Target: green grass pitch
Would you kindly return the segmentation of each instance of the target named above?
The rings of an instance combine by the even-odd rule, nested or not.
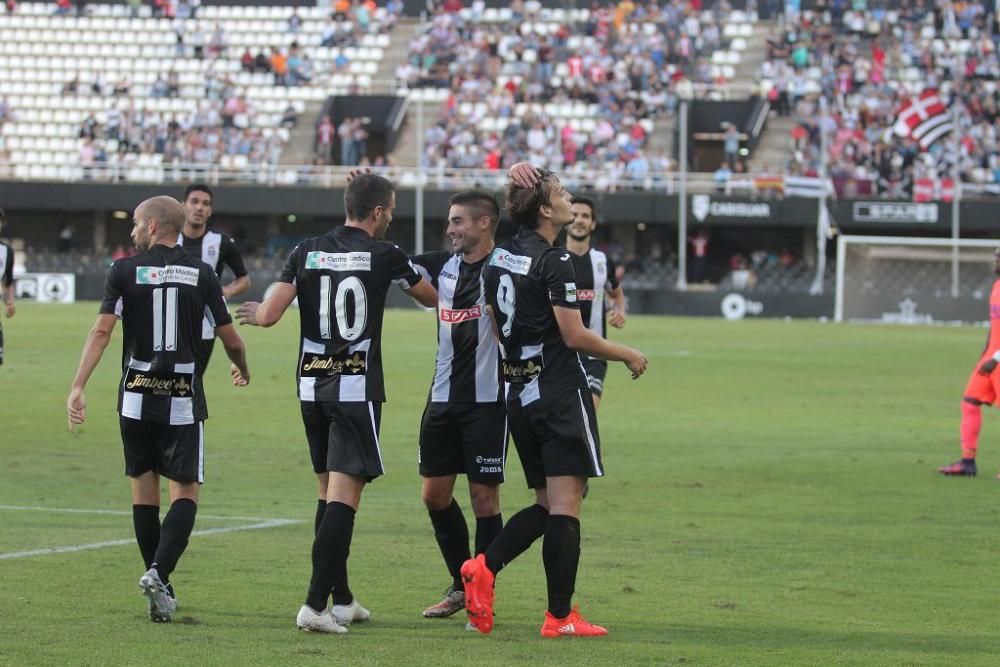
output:
[[[221,531],[194,537],[174,577],[181,606],[172,626],[149,624],[137,582],[143,568],[134,543],[114,405],[120,355],[120,330],[88,387],[89,422],[72,435],[66,428],[64,400],[97,305],[45,306],[24,303],[6,325],[7,360],[0,375],[0,664],[386,665],[674,665],[996,665],[1000,651],[997,559],[1000,552],[1000,423],[989,410],[984,422],[978,479],[941,479],[933,468],[956,457],[960,393],[983,342],[982,329],[854,326],[815,323],[634,317],[612,337],[645,350],[651,361],[647,376],[632,382],[622,364],[611,367],[599,423],[608,477],[594,482],[583,512],[583,553],[575,598],[586,615],[611,630],[604,640],[540,640],[546,592],[538,544],[498,577],[496,630],[488,637],[464,631],[464,618],[424,620],[419,612],[437,600],[448,582],[419,493],[415,438],[433,367],[434,323],[428,313],[395,311],[387,315],[384,338],[388,398],[381,437],[388,475],[366,489],[349,562],[353,590],[374,618],[341,637],[296,632],[293,620],[307,588],[316,493],[294,395],[297,314],[270,330],[244,328],[254,382],[242,391],[229,386],[224,354],[218,346],[208,376],[207,475],[196,529]],[[531,501],[512,448],[502,500],[506,518]],[[9,559],[6,554],[123,540],[122,545]],[[300,521],[248,531],[265,518]],[[106,511],[74,514],[11,506]]]

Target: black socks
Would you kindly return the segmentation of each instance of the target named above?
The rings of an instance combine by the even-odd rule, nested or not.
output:
[[[502,517],[500,513],[489,517],[476,517],[475,554],[485,553],[488,548],[499,534],[503,527]]]
[[[548,514],[547,510],[540,505],[535,504],[520,511],[511,518],[492,542],[485,552],[487,567],[495,574],[527,549],[540,537],[545,533]]]
[[[163,583],[168,583],[170,575],[176,567],[177,563],[187,546],[189,538],[194,526],[197,509],[197,504],[192,500],[182,497],[173,503],[163,520],[160,533],[160,537],[151,566],[157,570]]]
[[[331,590],[335,590],[335,604],[351,604],[353,597],[345,602],[336,599],[342,593],[339,588],[335,589],[335,582],[346,582],[346,562],[349,554],[356,511],[348,505],[338,502],[331,502],[326,505],[325,513],[315,538],[312,551],[313,573],[306,602],[314,611],[321,612],[325,609]]]
[[[555,617],[561,619],[569,615],[578,567],[580,554],[580,523],[577,518],[564,515],[550,515],[546,521],[543,548],[543,559],[548,591],[548,610]]]
[[[152,505],[132,505],[133,520],[136,539],[147,571],[152,565],[160,539],[161,526],[159,516],[160,506]]]
[[[435,532],[435,537],[457,590],[464,590],[460,572],[461,565],[471,557],[469,546],[469,531],[462,510],[454,498],[450,505],[442,510],[427,510]]]

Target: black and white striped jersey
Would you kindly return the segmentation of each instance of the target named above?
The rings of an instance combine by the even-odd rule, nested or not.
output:
[[[584,325],[602,337],[607,337],[605,302],[605,292],[609,289],[616,289],[619,284],[615,274],[615,266],[612,260],[601,251],[592,248],[582,255],[572,254],[576,274],[577,296]]]
[[[118,315],[123,324],[123,373],[119,391],[119,413],[126,418],[177,425],[194,423],[208,417],[201,377],[208,361],[201,341],[202,320],[208,312],[219,326],[231,323],[219,280],[209,266],[187,254],[182,248],[156,245],[146,252],[116,261],[109,269],[100,313]]]
[[[437,289],[439,297],[437,309],[438,329],[438,345],[434,377],[430,393],[430,401],[437,403],[495,403],[503,400],[499,378],[499,352],[498,343],[485,308],[486,303],[483,291],[482,270],[487,258],[473,263],[465,262],[462,255],[443,252],[431,252],[410,258],[418,270]]]
[[[178,235],[177,244],[183,246],[188,254],[208,264],[220,279],[226,266],[230,268],[235,278],[239,278],[249,274],[241,256],[233,240],[227,236],[213,231],[208,231],[199,238],[188,237],[182,233]],[[202,340],[210,340],[214,339],[215,322],[206,316],[202,324]]]
[[[395,281],[410,288],[422,279],[403,251],[392,243],[375,240],[363,229],[341,226],[327,234],[304,241],[291,252],[279,280],[296,286],[301,327],[299,360],[297,368],[298,394],[301,401],[357,402],[386,401],[381,356],[381,332],[387,291]]]
[[[520,405],[528,405],[541,397],[579,390],[589,391],[584,371],[577,353],[566,346],[560,334],[552,306],[579,309],[572,254],[563,247],[553,247],[534,230],[521,230],[518,234],[492,253],[483,272],[487,301],[496,317],[503,359],[502,374],[508,388],[507,401],[519,401]]]
[[[0,243],[0,284],[5,288],[12,288],[13,280],[13,270],[15,261],[14,252],[11,246],[4,243]]]

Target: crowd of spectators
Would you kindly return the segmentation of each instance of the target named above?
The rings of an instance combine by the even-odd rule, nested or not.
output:
[[[163,63],[163,70],[151,84],[133,85],[126,74],[107,82],[100,73],[84,82],[78,73],[62,85],[63,96],[89,95],[108,98],[107,112],[90,115],[79,128],[81,166],[88,167],[117,164],[128,165],[143,155],[163,156],[156,159],[166,163],[219,163],[226,156],[236,157],[238,163],[252,165],[277,164],[287,132],[277,130],[275,117],[260,124],[253,100],[247,90],[235,83],[229,69],[215,64],[239,57],[241,72],[270,74],[276,86],[304,86],[323,83],[329,74],[347,72],[350,62],[342,49],[359,45],[364,35],[388,32],[395,24],[403,3],[392,0],[379,9],[373,0],[335,0],[320,36],[320,46],[342,48],[326,72],[320,69],[297,39],[286,47],[244,48],[242,54],[232,48],[222,22],[203,32],[204,20],[197,20],[202,0],[129,0],[132,16],[139,16],[144,4],[152,6],[152,15],[169,20],[177,41],[173,51],[174,58],[205,60],[203,89],[196,92],[201,99],[187,113],[152,113],[141,101],[142,97],[163,98],[190,97],[194,92],[189,79],[185,87],[176,67],[168,61]],[[359,165],[365,157],[367,130],[353,119],[347,131],[350,139],[342,144],[343,164]],[[88,15],[87,2],[60,0],[53,9],[57,14]],[[288,131],[298,123],[298,109],[290,102],[280,119],[278,127]],[[287,33],[294,35],[302,31],[303,19],[295,8],[287,19]],[[0,125],[12,115],[5,99],[0,105]],[[15,3],[7,3],[7,11],[15,11]]]
[[[945,1],[890,10],[874,7],[862,11],[841,0],[834,0],[812,12],[803,12],[768,43],[769,57],[762,67],[762,80],[773,83],[768,96],[778,113],[796,118],[786,171],[802,175],[819,175],[823,160],[821,134],[825,131],[828,149],[825,157],[830,174],[841,194],[873,194],[904,198],[912,196],[915,181],[949,178],[956,160],[964,181],[986,183],[1000,182],[1000,92],[996,89],[1000,71],[997,43],[1000,39],[994,15],[981,4]],[[893,130],[900,107],[926,90],[937,90],[949,111],[957,109],[962,138],[958,152],[951,135],[945,135],[924,150],[913,137]]]
[[[640,122],[671,115],[681,95],[689,94],[692,82],[713,83],[709,54],[725,45],[722,26],[730,8],[725,1],[716,3],[710,11],[703,11],[698,0],[636,3],[628,0],[616,3],[593,3],[584,22],[548,24],[538,2],[511,2],[512,22],[482,22],[483,3],[474,3],[470,12],[460,13],[461,2],[439,4],[425,31],[410,44],[408,60],[396,70],[397,83],[410,87],[445,87],[451,91],[438,120],[427,132],[425,166],[504,168],[522,159],[573,174],[597,170],[642,179],[671,167],[665,155],[648,154],[648,124]],[[582,103],[597,109],[592,129],[543,113],[516,113],[519,104]],[[502,119],[506,127],[495,131],[480,128],[484,116]],[[526,27],[540,24],[547,27],[537,30]]]
[[[189,113],[167,114],[129,106],[123,110],[113,106],[105,115],[102,123],[94,114],[87,115],[77,133],[81,140],[80,165],[86,168],[105,166],[130,166],[143,155],[158,155],[163,163],[200,164],[217,164],[226,156],[238,157],[245,165],[268,165],[277,163],[283,147],[281,134],[270,129],[254,128],[251,122],[252,110],[241,97],[234,97],[220,106],[212,101],[204,102]],[[246,110],[240,113],[230,113],[240,106]]]

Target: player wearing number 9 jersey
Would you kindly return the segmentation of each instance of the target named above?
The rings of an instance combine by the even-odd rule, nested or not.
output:
[[[262,304],[247,301],[236,312],[240,323],[269,327],[277,322],[294,299],[298,299],[301,330],[296,374],[303,421],[319,488],[312,559],[313,569],[307,597],[295,621],[300,629],[332,633],[346,632],[345,624],[368,619],[368,611],[358,604],[348,586],[347,563],[355,516],[364,486],[384,473],[378,439],[381,407],[385,399],[381,358],[381,331],[387,291],[393,283],[399,283],[411,296],[430,308],[437,304],[437,291],[418,274],[401,248],[382,240],[392,219],[395,200],[392,184],[380,175],[362,174],[349,181],[344,197],[347,219],[344,225],[320,237],[305,240],[290,255],[275,290]],[[333,592],[333,609],[326,603]]]
[[[579,353],[625,362],[635,378],[644,372],[648,362],[641,352],[606,340],[585,327],[579,312],[574,265],[569,250],[552,245],[563,228],[573,220],[569,194],[554,174],[521,164],[512,168],[512,182],[507,193],[507,207],[519,231],[512,239],[493,250],[482,273],[489,313],[496,323],[501,347],[503,378],[506,384],[509,426],[530,488],[536,491],[536,503],[513,516],[483,555],[467,561],[461,568],[470,622],[482,633],[490,632],[494,621],[492,611],[494,575],[544,534],[542,554],[548,589],[548,608],[541,631],[543,637],[606,635],[606,629],[586,621],[571,605],[580,553],[580,503],[587,478],[603,476],[596,416]]]

